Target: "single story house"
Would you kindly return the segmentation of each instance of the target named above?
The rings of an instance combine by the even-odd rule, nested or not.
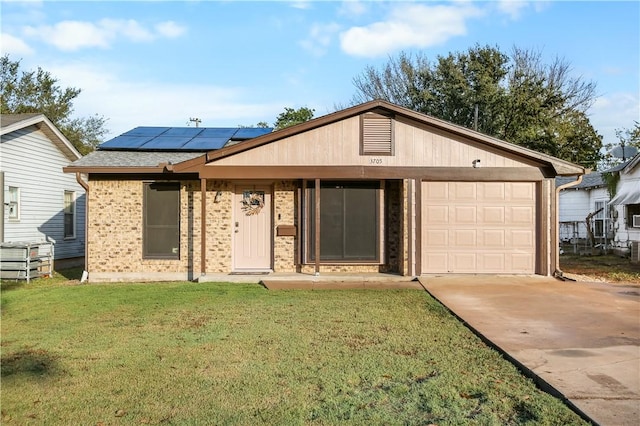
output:
[[[609,202],[613,224],[613,241],[614,248],[618,250],[623,254],[631,254],[633,261],[640,262],[640,154],[636,154],[632,159],[615,168],[609,170],[608,173],[614,174],[617,178],[616,191],[614,196]]]
[[[54,243],[54,261],[58,267],[80,265],[84,264],[85,244],[85,189],[80,185],[75,176],[64,173],[62,168],[71,162],[80,159],[81,155],[70,142],[44,114],[2,114],[0,125],[0,173],[2,221],[0,231],[0,239],[2,243],[34,243],[47,241]]]
[[[384,272],[407,276],[454,273],[483,274],[554,274],[558,267],[556,176],[584,175],[584,168],[378,99],[274,132],[254,133],[252,138],[233,145],[230,129],[184,128],[137,128],[103,144],[97,151],[65,167],[65,172],[88,176],[88,218],[87,267],[90,281],[197,279],[208,274],[299,273],[303,274]]]

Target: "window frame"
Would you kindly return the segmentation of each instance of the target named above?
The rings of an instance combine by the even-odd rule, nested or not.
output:
[[[633,227],[633,215],[640,215],[640,204],[628,204],[624,205],[625,217],[625,221],[626,229],[631,230],[636,230],[640,229],[640,227]]]
[[[9,221],[14,222],[19,222],[21,218],[21,191],[19,187],[12,186],[8,186],[7,192],[6,201],[8,208],[8,212],[7,217]],[[12,216],[12,206],[14,207],[15,215]],[[15,200],[13,200],[12,194],[15,194]]]
[[[142,259],[172,260],[179,260],[181,252],[180,248],[181,244],[180,226],[181,218],[181,186],[179,182],[157,182],[143,182],[142,227]],[[148,210],[149,206],[149,191],[152,185],[168,188],[172,188],[176,193],[177,213],[177,222],[173,225],[155,225],[148,224],[148,213],[152,213]],[[150,253],[148,247],[149,239],[148,235],[151,229],[172,229],[175,228],[177,235],[177,247],[172,248],[172,252],[156,253]]]
[[[63,193],[63,238],[66,240],[76,239],[76,225],[77,213],[76,209],[77,203],[77,196],[76,191],[66,190]],[[67,234],[67,216],[71,216],[71,234]],[[71,195],[71,200],[70,204],[71,208],[71,212],[67,212],[67,195]]]
[[[384,242],[385,238],[383,226],[384,222],[384,181],[374,180],[361,181],[355,180],[321,180],[321,185],[329,183],[339,183],[346,186],[355,183],[360,184],[364,182],[377,184],[371,190],[375,190],[375,198],[376,210],[375,214],[376,246],[375,251],[376,255],[375,259],[360,258],[320,259],[319,263],[323,265],[379,265],[384,264]],[[315,184],[314,180],[304,181],[303,192],[303,223],[304,227],[303,234],[303,264],[315,264],[315,239],[312,232],[315,228],[315,223],[312,223],[312,217],[315,222],[314,212],[315,206]],[[323,234],[327,231],[321,227],[320,233]],[[322,196],[321,198],[321,210],[322,208]]]
[[[609,205],[608,201],[604,199],[594,200],[594,211],[601,209],[598,213],[594,215],[593,219],[593,223],[594,237],[599,238],[603,238],[607,235],[608,231],[609,219]]]

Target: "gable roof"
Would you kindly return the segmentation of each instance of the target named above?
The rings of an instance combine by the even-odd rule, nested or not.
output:
[[[3,136],[30,126],[34,126],[44,133],[63,154],[71,161],[80,159],[82,156],[71,143],[44,114],[34,113],[26,114],[0,114],[0,135]]]
[[[374,112],[379,114],[400,116],[435,128],[449,133],[467,138],[487,147],[515,155],[538,164],[552,167],[557,176],[572,176],[584,174],[585,168],[557,158],[544,154],[507,142],[474,131],[382,100],[374,100],[339,111],[293,126],[235,145],[208,152],[203,156],[175,165],[173,169],[175,172],[186,171],[191,171],[210,162],[264,145],[329,124],[368,112]]]
[[[145,152],[122,148],[118,151],[100,149],[62,169],[66,172],[99,173],[161,173],[168,170],[177,173],[195,173],[208,163],[300,134],[346,119],[370,112],[389,116],[402,117],[407,120],[475,142],[481,147],[516,157],[538,167],[543,167],[551,170],[554,176],[573,176],[585,174],[585,168],[557,158],[544,154],[470,130],[466,128],[381,100],[374,100],[320,117],[311,120],[307,122],[272,132],[235,144],[230,140],[219,149],[202,152],[190,151],[190,155],[178,156],[179,152],[156,149]],[[145,155],[153,153],[157,155]]]
[[[623,170],[624,173],[631,173],[631,171],[640,165],[640,153],[638,153],[632,158],[631,158],[625,166]]]

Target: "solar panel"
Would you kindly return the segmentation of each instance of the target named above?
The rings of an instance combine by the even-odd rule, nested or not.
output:
[[[238,142],[270,133],[273,129],[269,128],[214,128],[180,127],[137,127],[99,145],[98,149],[103,150],[155,151],[204,151],[220,149],[231,144],[231,141]]]
[[[99,145],[99,149],[135,149],[140,147],[147,142],[154,138],[153,137],[129,136],[125,134],[105,142]]]
[[[132,136],[146,136],[153,137],[158,136],[170,129],[169,127],[138,127],[124,133],[123,135]]]
[[[155,138],[154,138],[142,145],[139,149],[144,150],[179,150],[188,142],[194,138],[188,137],[176,137],[160,136]]]
[[[205,130],[204,128],[184,127],[174,128],[169,129],[161,135],[162,137],[175,136],[179,136],[190,137],[192,138],[197,136]]]
[[[238,128],[204,128],[202,132],[199,136],[202,137],[208,137],[221,138],[225,137],[229,139],[237,132]]]
[[[271,133],[273,129],[271,128],[241,128],[233,135],[234,136],[230,139],[239,140],[249,139],[261,136],[268,133]]]
[[[209,138],[199,137],[193,139],[184,145],[181,149],[188,150],[213,150],[222,148],[228,140],[226,137],[220,138]]]

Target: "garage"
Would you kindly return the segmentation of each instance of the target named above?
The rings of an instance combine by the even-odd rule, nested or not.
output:
[[[422,232],[421,236],[422,254],[422,273],[487,273],[510,274],[535,274],[536,259],[536,182],[437,182],[422,182]]]

